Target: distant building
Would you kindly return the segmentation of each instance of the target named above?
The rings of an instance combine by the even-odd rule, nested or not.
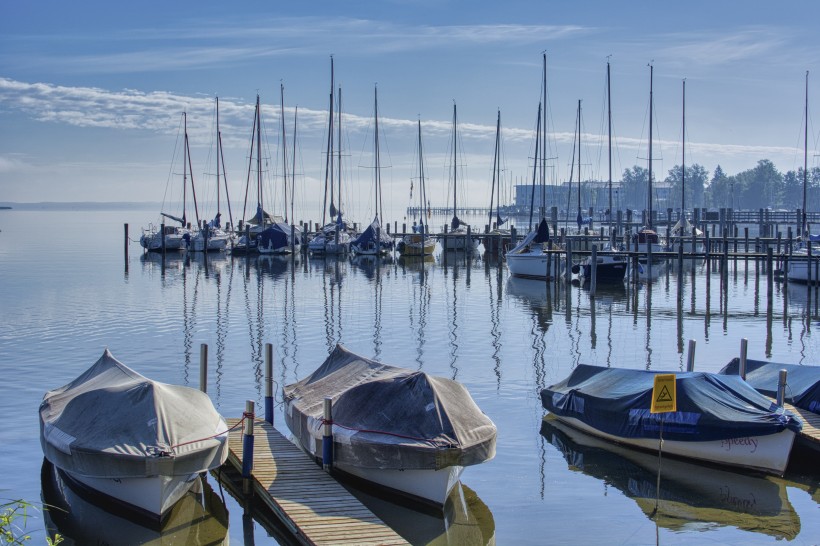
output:
[[[565,182],[559,185],[546,185],[543,199],[540,185],[533,188],[531,184],[514,185],[514,197],[515,208],[528,210],[533,201],[536,212],[543,203],[547,210],[554,206],[561,210],[576,210],[578,203],[578,182]],[[590,181],[581,181],[581,207],[585,210],[592,209],[596,211],[604,211],[609,208],[609,181]],[[647,203],[644,191],[641,199],[635,199],[635,202],[628,202],[622,191],[622,183],[613,181],[612,186],[612,205],[615,210],[635,209],[642,210],[647,209]],[[672,185],[664,181],[655,180],[653,184],[654,199],[653,204],[653,209],[664,210],[671,204]]]

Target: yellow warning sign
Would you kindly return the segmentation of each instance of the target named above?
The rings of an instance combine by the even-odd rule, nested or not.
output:
[[[676,412],[676,378],[675,374],[659,374],[654,376],[654,383],[650,413],[655,413]]]

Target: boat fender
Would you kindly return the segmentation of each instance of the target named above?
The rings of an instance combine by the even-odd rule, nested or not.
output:
[[[571,269],[571,272],[574,274],[579,274],[580,272],[580,265],[578,264],[574,264]]]

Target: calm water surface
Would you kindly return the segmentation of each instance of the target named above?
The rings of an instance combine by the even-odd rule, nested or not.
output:
[[[437,255],[429,261],[296,258],[168,257],[164,268],[157,257],[144,257],[135,241],[125,261],[123,224],[128,223],[132,240],[156,212],[45,212],[0,211],[0,255],[2,410],[6,424],[0,431],[6,465],[0,484],[0,497],[40,502],[43,486],[37,409],[44,393],[75,378],[109,348],[118,359],[152,379],[197,387],[200,343],[209,344],[209,395],[225,417],[240,417],[246,398],[263,407],[263,344],[274,344],[276,382],[284,385],[311,373],[338,342],[363,355],[461,381],[498,427],[498,452],[494,461],[465,470],[460,496],[442,520],[368,499],[369,506],[415,543],[582,544],[769,544],[784,540],[797,544],[817,544],[820,539],[818,479],[791,473],[785,479],[761,478],[665,460],[658,517],[649,519],[655,505],[655,458],[609,446],[544,420],[538,390],[566,376],[577,363],[672,371],[685,369],[689,339],[696,340],[696,369],[717,371],[739,352],[740,338],[749,338],[749,358],[796,363],[818,362],[816,301],[801,287],[775,285],[769,297],[765,275],[757,278],[755,262],[733,262],[726,284],[703,264],[688,268],[680,279],[675,268],[657,268],[655,282],[601,290],[594,301],[579,287],[509,278],[506,267],[480,256]],[[260,525],[243,522],[241,507],[226,493],[227,541],[274,543]],[[37,512],[26,523],[34,544],[44,544],[44,516]],[[276,407],[276,426],[287,435],[280,407]],[[218,498],[219,484],[209,475],[208,482]],[[120,536],[134,533],[123,525]]]

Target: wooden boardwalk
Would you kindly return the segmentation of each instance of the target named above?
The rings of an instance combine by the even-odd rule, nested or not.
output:
[[[804,409],[799,408],[787,403],[783,405],[787,410],[799,416],[803,422],[803,426],[799,436],[798,440],[815,448],[820,450],[820,415]]]
[[[255,420],[254,425],[254,458],[252,471],[254,492],[282,521],[293,532],[299,543],[313,545],[402,545],[409,544],[375,515],[327,473],[316,464],[301,450],[265,421]],[[242,472],[243,438],[242,427],[230,432],[228,462]],[[228,419],[229,426],[235,425],[239,419]]]

